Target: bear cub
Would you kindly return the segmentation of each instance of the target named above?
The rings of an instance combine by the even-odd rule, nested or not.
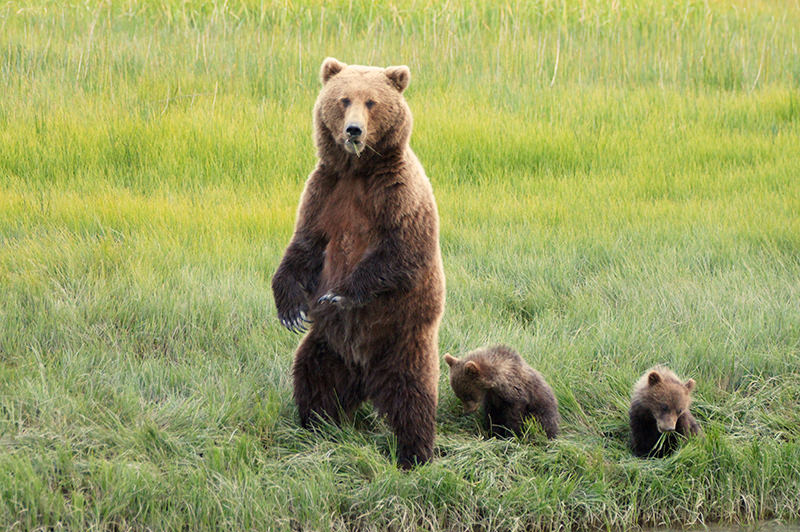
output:
[[[450,369],[450,381],[452,389],[464,405],[464,413],[474,412],[482,405],[484,423],[490,435],[507,437],[522,432],[524,420],[532,416],[542,427],[547,437],[552,440],[558,434],[560,418],[557,401],[552,390],[540,373],[529,366],[516,351],[503,345],[474,350],[461,359],[446,354],[444,358]]]
[[[691,400],[691,393],[696,383],[692,378],[682,383],[671,370],[662,366],[656,366],[647,371],[634,386],[629,413],[631,432],[631,441],[633,453],[641,457],[663,457],[673,452],[677,446],[677,437],[667,437],[661,446],[658,445],[661,434],[677,432],[683,436],[697,435],[701,432],[700,425],[689,411]]]

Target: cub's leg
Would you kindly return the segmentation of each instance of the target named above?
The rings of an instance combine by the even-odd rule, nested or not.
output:
[[[699,424],[690,412],[687,411],[678,418],[676,422],[676,428],[675,430],[684,436],[693,436],[702,432]]]
[[[488,391],[484,405],[483,419],[485,428],[490,436],[501,438],[510,438],[521,432],[522,424],[522,413],[519,408],[495,395],[492,391]]]
[[[550,401],[535,403],[530,413],[541,425],[548,439],[553,439],[558,435],[559,431],[560,416],[556,406]]]
[[[638,404],[633,404],[629,412],[631,435],[631,444],[634,455],[641,457],[654,456],[658,456],[658,453],[653,453],[653,449],[658,441],[660,434],[657,429],[656,422],[651,413],[644,407]]]

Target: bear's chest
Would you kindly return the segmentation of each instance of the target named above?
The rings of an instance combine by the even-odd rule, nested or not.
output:
[[[319,219],[320,226],[328,241],[325,251],[325,260],[323,268],[323,277],[329,281],[337,281],[349,274],[373,243],[374,224],[371,219],[367,195],[362,182],[355,181],[345,181],[338,184],[331,194]]]

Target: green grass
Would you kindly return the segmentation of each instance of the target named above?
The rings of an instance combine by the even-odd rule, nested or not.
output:
[[[800,136],[800,4],[796,1],[483,2],[251,2],[134,1],[117,3],[9,2],[0,5],[0,528],[7,530],[494,530],[621,529],[796,518],[800,515]],[[328,54],[352,63],[410,65],[413,79],[406,95],[416,119],[412,143],[434,185],[440,210],[448,303],[440,334],[440,351],[458,354],[487,343],[504,342],[514,347],[552,383],[564,416],[562,436],[543,446],[532,437],[507,441],[484,438],[475,418],[464,417],[442,370],[436,459],[407,474],[395,469],[392,433],[367,404],[350,424],[313,434],[298,428],[288,367],[298,339],[278,326],[268,282],[290,237],[298,196],[315,159],[310,120],[320,62]],[[707,433],[664,460],[634,460],[626,446],[629,389],[643,371],[658,362],[698,382],[694,410]]]

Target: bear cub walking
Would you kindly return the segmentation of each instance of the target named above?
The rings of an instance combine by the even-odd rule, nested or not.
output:
[[[662,446],[657,446],[661,434],[676,432],[684,436],[696,435],[701,432],[700,425],[689,411],[691,400],[691,393],[696,383],[692,378],[682,383],[671,370],[662,366],[656,366],[647,371],[634,386],[629,414],[630,421],[632,450],[636,456],[662,457],[672,453],[677,446],[677,438],[667,438]]]
[[[542,427],[548,438],[552,439],[558,434],[560,418],[557,401],[552,390],[540,373],[532,368],[512,349],[502,344],[491,347],[478,349],[459,359],[447,354],[443,357],[450,368],[450,383],[457,397],[464,403],[464,413],[474,412],[482,405],[485,426],[491,435],[508,436],[521,433],[525,418],[533,417]]]

